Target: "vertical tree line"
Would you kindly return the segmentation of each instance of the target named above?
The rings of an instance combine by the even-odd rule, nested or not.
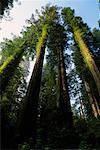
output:
[[[95,38],[96,34],[99,36],[99,31],[95,29],[92,33],[88,26],[83,22],[81,17],[76,17],[73,10],[70,8],[63,8],[61,13],[61,15],[57,6],[46,5],[41,11],[41,15],[37,10],[38,16],[37,20],[32,16],[29,22],[31,25],[22,32],[22,37],[19,37],[12,40],[4,41],[1,45],[1,63],[0,67],[1,97],[2,133],[2,143],[1,148],[4,149],[46,149],[87,148],[99,148],[99,134],[96,133],[99,131],[100,103],[99,99],[100,93],[100,84],[99,61],[99,38]],[[22,66],[23,62],[27,63],[27,60],[33,59],[36,58],[34,66],[32,69],[32,74],[28,86],[25,80],[25,74],[29,71],[27,69],[26,73]],[[75,108],[71,106],[71,101],[77,103]],[[70,49],[72,52],[72,59],[65,53],[70,53]],[[46,62],[44,65],[44,57],[47,52]],[[69,59],[73,65],[69,70],[68,68],[70,64]],[[92,132],[92,126],[97,126]],[[80,108],[80,112],[78,113],[78,107]],[[73,66],[75,71],[73,74]]]

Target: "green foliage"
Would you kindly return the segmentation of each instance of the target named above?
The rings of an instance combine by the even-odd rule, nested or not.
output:
[[[5,8],[6,9],[10,9],[10,7],[13,7],[13,0],[6,0],[3,2],[2,0],[1,2],[0,6],[1,4],[0,9],[0,15],[1,17],[4,13]]]
[[[87,45],[89,48],[90,52],[92,51],[93,45],[93,39],[91,31],[87,24],[83,22],[82,18],[78,16],[75,16],[75,13],[73,9],[72,11],[72,9],[68,7],[69,8],[63,8],[62,11],[62,15],[64,22],[65,25],[67,26],[68,32],[72,32],[72,33],[76,31],[79,31],[84,41]]]
[[[4,93],[2,93],[1,99],[0,104],[1,102],[1,116],[2,122],[1,126],[2,132],[1,134],[2,138],[2,144],[3,148],[7,148],[7,147],[11,146],[11,142],[15,136],[16,131],[17,119],[19,115],[19,112],[21,108],[22,103],[24,99],[27,87],[27,84],[24,76],[26,73],[25,68],[21,67],[17,67],[11,81],[10,80],[9,84],[6,89]],[[23,63],[25,62],[20,62]]]
[[[11,56],[14,57],[23,51],[23,55],[27,57],[29,56],[30,58],[30,56],[34,57],[35,52],[35,48],[38,37],[36,33],[35,26],[34,24],[34,26],[32,25],[31,27],[27,27],[25,32],[24,30],[22,33],[22,37],[15,37],[11,40],[5,39],[5,41],[0,43],[2,44],[0,45],[1,49],[0,56],[1,54],[1,64],[2,66],[3,62],[5,62],[10,58],[7,58]]]
[[[82,149],[91,150],[92,146],[92,145],[87,144],[87,142],[85,141],[81,141],[80,146],[79,144],[79,149]]]
[[[51,25],[52,23],[57,22],[55,23],[59,22],[59,16],[58,12],[59,8],[56,6],[52,6],[49,4],[48,4],[44,7],[42,7],[41,12],[41,16],[40,14],[37,9],[36,11],[37,13],[39,18],[38,19],[38,23],[41,28],[42,23],[43,24],[47,24]]]
[[[25,98],[27,91],[27,84],[25,78],[25,72],[27,75],[27,70],[25,71],[25,67],[18,67],[20,62],[23,60],[22,56],[24,56],[25,60],[30,58],[33,59],[35,54],[38,56],[40,52],[40,48],[44,45],[44,41],[48,36],[47,45],[48,54],[45,61],[48,62],[44,65],[42,78],[40,95],[38,105],[37,127],[36,144],[37,149],[51,150],[52,149],[88,149],[86,150],[95,149],[100,149],[100,122],[99,118],[93,118],[91,114],[91,110],[90,106],[88,102],[88,97],[82,79],[83,78],[91,83],[91,87],[95,87],[92,76],[90,74],[87,67],[84,62],[80,52],[79,53],[79,48],[75,43],[68,47],[72,51],[72,55],[70,58],[66,53],[66,49],[69,43],[73,42],[70,36],[68,38],[68,34],[74,30],[80,29],[81,34],[85,41],[92,50],[95,46],[95,52],[96,56],[99,56],[99,44],[100,46],[99,37],[99,30],[95,29],[93,31],[93,38],[87,24],[84,24],[81,17],[74,17],[74,11],[69,8],[63,8],[62,15],[66,22],[67,30],[65,30],[65,26],[61,25],[57,6],[52,6],[46,5],[41,11],[41,16],[37,10],[38,15],[38,19],[36,19],[32,16],[29,22],[30,26],[26,27],[22,32],[22,37],[16,37],[12,40],[5,40],[1,45],[1,57],[1,73],[6,70],[7,66],[13,59],[13,62],[15,58],[23,49],[23,53],[17,65],[11,64],[15,69],[13,76],[8,85],[5,91],[2,95],[1,105],[2,113],[2,128],[3,148],[7,149],[8,148],[17,145],[17,150],[23,150],[34,149],[34,138],[26,139],[23,137],[24,140],[20,139],[19,138],[17,142],[15,137],[19,136],[19,131],[16,130],[19,124],[18,119],[25,115],[21,113],[23,113]],[[58,63],[59,65],[58,51],[61,47],[65,50],[64,53],[64,58],[69,59],[66,69],[68,69],[70,61],[73,61],[75,66],[74,69],[70,68],[68,75],[70,88],[70,96],[75,102],[72,109],[73,113],[73,119],[74,125],[72,129],[69,129],[64,121],[63,113],[59,109],[59,85],[58,81],[59,77]],[[78,108],[80,108],[80,99],[83,103],[85,116],[84,114],[83,118],[79,115],[80,111]],[[95,89],[92,91],[96,93]],[[40,36],[42,32],[42,37]],[[94,40],[94,45],[92,44]],[[69,42],[68,39],[71,39]],[[29,118],[28,114],[26,114]]]
[[[94,55],[94,59],[97,65],[99,70],[100,70],[100,66],[99,68],[100,64],[100,30],[96,28],[95,27],[92,31],[93,41],[93,50],[92,51]]]
[[[24,144],[19,144],[18,149],[19,150],[29,150],[30,148],[29,144],[26,142],[22,143]]]
[[[57,101],[56,96],[57,98],[56,84],[55,80],[56,78],[57,70],[51,70],[49,64],[46,64],[43,71],[42,84],[41,86],[40,99],[41,102],[40,102],[44,110],[47,109],[49,109],[49,107],[53,108],[56,107]]]
[[[93,41],[94,47],[96,52],[100,53],[100,30],[96,28],[95,27],[92,31],[93,37]],[[99,55],[100,55],[100,54],[99,53]]]
[[[99,72],[98,69],[95,64],[93,57],[94,57],[94,52],[96,56],[96,53],[95,48],[96,50],[95,42],[93,42],[93,40],[95,41],[93,37],[93,35],[89,28],[87,24],[83,22],[81,17],[76,17],[73,10],[70,8],[64,8],[62,11],[62,16],[65,24],[69,32],[71,32],[73,34],[73,38],[75,42],[74,46],[71,48],[74,50],[73,57],[77,73],[78,73],[80,77],[83,82],[87,81],[89,84],[90,88],[92,92],[91,93],[93,92],[93,97],[94,95],[98,103],[98,96],[99,86],[94,77],[93,72],[95,72],[95,68],[97,69],[96,74],[98,74],[96,77],[97,77],[99,83]],[[92,60],[94,65],[93,67],[92,63]],[[93,90],[95,86],[95,91],[93,91]],[[85,103],[87,103],[87,97]],[[85,93],[83,92],[81,91],[81,93]],[[84,95],[83,97],[86,95],[82,94]],[[90,108],[89,112],[91,110]],[[91,83],[90,81],[91,78]],[[98,92],[97,90],[98,87]],[[98,39],[97,41],[99,41]],[[99,35],[99,32],[98,33]]]
[[[10,11],[14,6],[14,2],[16,2],[20,5],[22,3],[18,0],[2,0],[4,1],[1,0],[0,3],[0,19],[4,18],[5,19],[11,21],[12,18],[10,16]],[[20,3],[18,3],[18,2],[19,2]]]
[[[11,56],[13,56],[18,52],[19,52],[21,46],[23,42],[23,39],[21,37],[17,37],[12,40],[5,39],[5,40],[3,43],[2,41],[0,45],[1,49],[1,54],[0,52],[1,58],[1,64],[5,61],[6,61],[7,58]]]
[[[0,68],[0,74],[3,73],[4,69],[6,69],[7,65],[13,60],[14,60],[14,57],[13,56],[9,56],[7,59]]]
[[[41,46],[42,48],[44,43],[44,42],[47,38],[47,33],[48,25],[47,24],[43,26],[42,35],[39,39],[38,43],[37,41],[36,50],[36,52],[37,58],[40,53]]]
[[[4,91],[11,78],[11,77],[14,73],[16,68],[19,64],[23,56],[28,59],[31,57],[32,57],[32,60],[35,54],[35,47],[37,39],[38,38],[36,34],[34,34],[35,32],[35,29],[33,33],[34,38],[32,37],[32,33],[29,37],[30,28],[28,31],[28,34],[24,34],[25,33],[24,31],[23,35],[22,37],[16,37],[12,40],[5,40],[5,41],[1,43],[1,62],[0,71],[0,75],[2,79],[1,87],[2,87],[1,91]],[[34,28],[32,25],[32,27],[31,32]],[[32,42],[30,45],[30,41]],[[36,40],[33,40],[35,39],[36,37]]]
[[[99,149],[100,147],[99,142],[100,142],[99,138],[100,140],[100,133],[99,135],[100,131],[99,133],[100,129],[100,126],[98,126],[100,123],[100,118],[96,119],[95,117],[94,119],[87,121],[78,119],[77,121],[78,121],[76,124],[76,133],[80,135],[79,136],[80,141],[79,146],[78,148],[82,149],[86,149],[85,148],[90,150],[91,149]]]

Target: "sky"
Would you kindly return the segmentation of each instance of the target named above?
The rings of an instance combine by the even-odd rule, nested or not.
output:
[[[16,35],[20,35],[20,33],[23,28],[23,26],[25,26],[27,25],[26,22],[27,19],[31,19],[30,18],[33,12],[34,14],[36,9],[38,9],[40,12],[41,6],[45,6],[47,3],[51,3],[51,4],[55,5],[55,4],[62,7],[72,7],[70,8],[75,9],[75,14],[82,17],[84,22],[86,22],[91,28],[98,27],[98,21],[100,18],[98,2],[98,0],[19,0],[20,3],[21,1],[21,5],[19,5],[19,3],[14,2],[14,7],[12,8],[10,12],[10,16],[12,19],[11,21],[7,21],[5,18],[0,21],[0,29],[1,27],[0,34],[0,42],[3,41],[3,38],[8,38],[8,39],[12,38],[12,33]]]

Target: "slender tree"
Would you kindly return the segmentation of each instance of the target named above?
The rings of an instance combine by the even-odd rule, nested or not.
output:
[[[10,81],[9,85],[6,90],[2,97],[1,104],[1,148],[4,149],[10,149],[12,144],[12,140],[15,133],[15,128],[17,119],[22,102],[24,98],[27,87],[26,81],[24,77],[24,71],[26,72],[24,67],[17,67],[15,73],[12,78],[11,83]],[[23,63],[22,61],[21,63]]]
[[[2,93],[5,89],[8,84],[8,83],[11,78],[13,74],[15,69],[16,69],[16,65],[17,67],[19,63],[21,58],[22,58],[22,53],[23,55],[24,47],[23,49],[21,45],[21,50],[15,54],[8,57],[6,61],[1,65],[0,70],[1,85],[0,89],[1,93],[2,95]]]
[[[46,8],[43,8],[42,13],[42,15],[40,15],[38,20],[37,23],[37,24],[39,28],[42,27],[42,31],[41,36],[38,41],[36,47],[36,60],[33,71],[28,88],[26,96],[26,100],[24,110],[24,112],[21,119],[20,120],[21,122],[19,126],[20,128],[20,134],[23,140],[25,139],[23,138],[29,137],[27,138],[32,137],[33,139],[34,147],[35,145],[36,135],[37,115],[37,111],[39,95],[40,89],[41,79],[43,63],[45,51],[47,39],[48,31],[52,22],[54,22],[58,21],[58,16],[57,7],[53,6],[51,6],[51,7],[47,5]],[[24,129],[23,127],[24,125]]]
[[[91,112],[92,109],[92,113],[89,114],[92,114],[96,117],[95,113],[96,115],[97,113],[97,117],[99,114],[98,112],[99,108],[98,110],[99,106],[99,102],[97,90],[94,90],[95,84],[93,78],[90,73],[83,60],[83,57],[82,57],[78,47],[77,45],[73,45],[75,46],[71,46],[71,48],[73,51],[73,58],[75,65],[76,70],[78,75],[79,75],[81,81],[82,79],[83,83],[83,84],[87,93],[87,98],[88,96],[87,104],[89,99],[89,104],[91,108],[90,112]],[[85,103],[87,101],[84,101],[84,105]],[[91,78],[91,83],[90,81]],[[95,101],[94,99],[95,97]],[[95,102],[96,100],[96,104]],[[94,108],[95,106],[95,110]]]
[[[72,127],[73,122],[71,108],[69,93],[68,84],[67,82],[66,71],[64,59],[64,51],[66,47],[66,43],[67,39],[66,34],[64,30],[63,26],[60,25],[60,24],[55,24],[53,27],[52,31],[51,29],[52,34],[51,32],[51,37],[50,41],[49,48],[53,51],[57,58],[56,61],[56,65],[58,65],[58,70],[59,78],[58,76],[59,84],[59,106],[60,110],[62,113],[62,117],[64,121],[65,121],[68,126],[68,127]]]
[[[2,63],[0,67],[0,83],[1,81],[0,92],[1,90],[0,94],[2,94],[5,90],[8,85],[10,80],[14,74],[15,71],[20,62],[23,55],[29,55],[31,50],[31,54],[32,52],[34,56],[34,50],[37,37],[35,33],[35,30],[33,24],[30,31],[30,28],[27,30],[26,35],[24,31],[22,39],[20,36],[20,38],[16,38],[11,42],[8,41],[6,44],[6,40],[4,43],[0,43],[4,46],[1,46],[2,52],[1,51],[2,59]],[[30,42],[31,40],[31,44]]]
[[[60,32],[62,31],[62,33],[58,36],[61,36],[58,38],[61,38],[60,41],[61,39],[61,43],[59,51],[59,78],[60,78],[59,80],[60,84],[59,82],[60,86],[60,101],[59,106],[60,104],[61,108],[64,112],[64,119],[68,122],[66,123],[70,126],[68,127],[72,127],[73,122],[71,108],[69,93],[68,84],[67,82],[66,71],[64,59],[64,46],[65,42],[64,44],[65,41],[64,41],[66,37],[63,32],[62,30],[60,29],[59,33]],[[63,42],[62,40],[63,38]]]
[[[64,8],[62,12],[62,15],[64,19],[64,21],[69,29],[73,32],[74,37],[75,41],[78,45],[80,49],[81,54],[83,57],[85,63],[88,67],[91,73],[92,74],[96,84],[98,90],[99,96],[100,94],[100,74],[98,69],[94,61],[92,56],[91,56],[89,48],[87,44],[86,43],[84,35],[85,33],[83,29],[83,27],[87,26],[85,25],[84,25],[81,18],[77,17],[74,16],[74,10],[72,10],[69,8]]]
[[[93,114],[95,117],[100,116],[100,110],[97,103],[95,96],[93,94],[87,81],[86,80],[84,81],[85,87],[85,88],[87,92],[89,99],[89,101],[91,105]]]
[[[20,126],[20,133],[22,138],[28,138],[32,136],[33,138],[33,142],[35,145],[36,133],[36,129],[37,113],[37,109],[39,96],[40,86],[42,71],[44,57],[46,45],[47,37],[47,30],[48,26],[46,25],[44,25],[42,30],[42,34],[40,38],[39,37],[39,42],[37,43],[36,50],[37,53],[36,60],[34,67],[34,68],[30,81],[27,92],[26,97],[26,102],[24,110],[24,114],[22,114],[22,116]]]
[[[39,19],[37,23],[42,27],[42,30],[41,37],[40,37],[38,42],[36,46],[36,60],[32,75],[29,85],[29,86],[26,97],[26,103],[29,103],[26,106],[25,113],[27,113],[27,114],[27,118],[26,116],[24,113],[23,117],[24,115],[23,124],[24,122],[24,118],[27,122],[27,119],[29,120],[32,121],[32,119],[34,123],[31,124],[29,124],[30,125],[30,132],[28,131],[29,132],[25,134],[29,134],[28,133],[32,135],[31,131],[32,129],[32,125],[34,124],[34,126],[36,125],[37,111],[38,100],[39,96],[40,86],[42,71],[44,57],[46,44],[48,31],[48,25],[53,21],[55,21],[58,14],[56,12],[56,8],[54,7],[49,7],[47,6],[45,12],[44,7],[42,13],[43,15],[39,17]],[[34,117],[30,117],[30,119],[29,119],[30,113],[32,114],[30,115]],[[28,128],[29,127],[28,125],[27,123],[26,128]],[[29,112],[28,114],[27,111],[27,110],[28,108]],[[35,137],[37,135],[34,135],[34,139]],[[27,132],[27,130],[23,130],[25,131]],[[49,16],[47,15],[50,14]],[[45,22],[46,24],[43,23]],[[35,128],[34,129],[35,131]]]

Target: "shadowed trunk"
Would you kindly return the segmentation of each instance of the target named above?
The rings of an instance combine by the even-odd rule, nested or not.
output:
[[[45,51],[46,44],[47,38],[47,27],[46,24],[43,28],[42,32],[42,36],[40,38],[36,48],[37,54],[36,60],[33,71],[28,88],[26,96],[25,106],[24,109],[24,113],[22,114],[22,118],[20,118],[20,137],[22,141],[27,140],[28,140],[28,138],[32,137],[33,139],[33,144],[35,147],[36,137],[37,121],[37,111],[38,103],[40,88],[41,79],[43,63]]]
[[[61,46],[61,50],[59,52],[59,82],[60,86],[59,84],[60,88],[60,95],[59,102],[60,100],[59,105],[59,106],[64,116],[63,116],[65,121],[69,128],[73,126],[73,121],[71,109],[70,99],[69,94],[67,80],[66,76],[66,72],[63,53],[63,49]]]
[[[92,92],[90,88],[89,83],[85,80],[84,82],[85,86],[89,99],[89,100],[92,110],[93,115],[97,118],[97,116],[100,116],[100,110],[95,97]]]

